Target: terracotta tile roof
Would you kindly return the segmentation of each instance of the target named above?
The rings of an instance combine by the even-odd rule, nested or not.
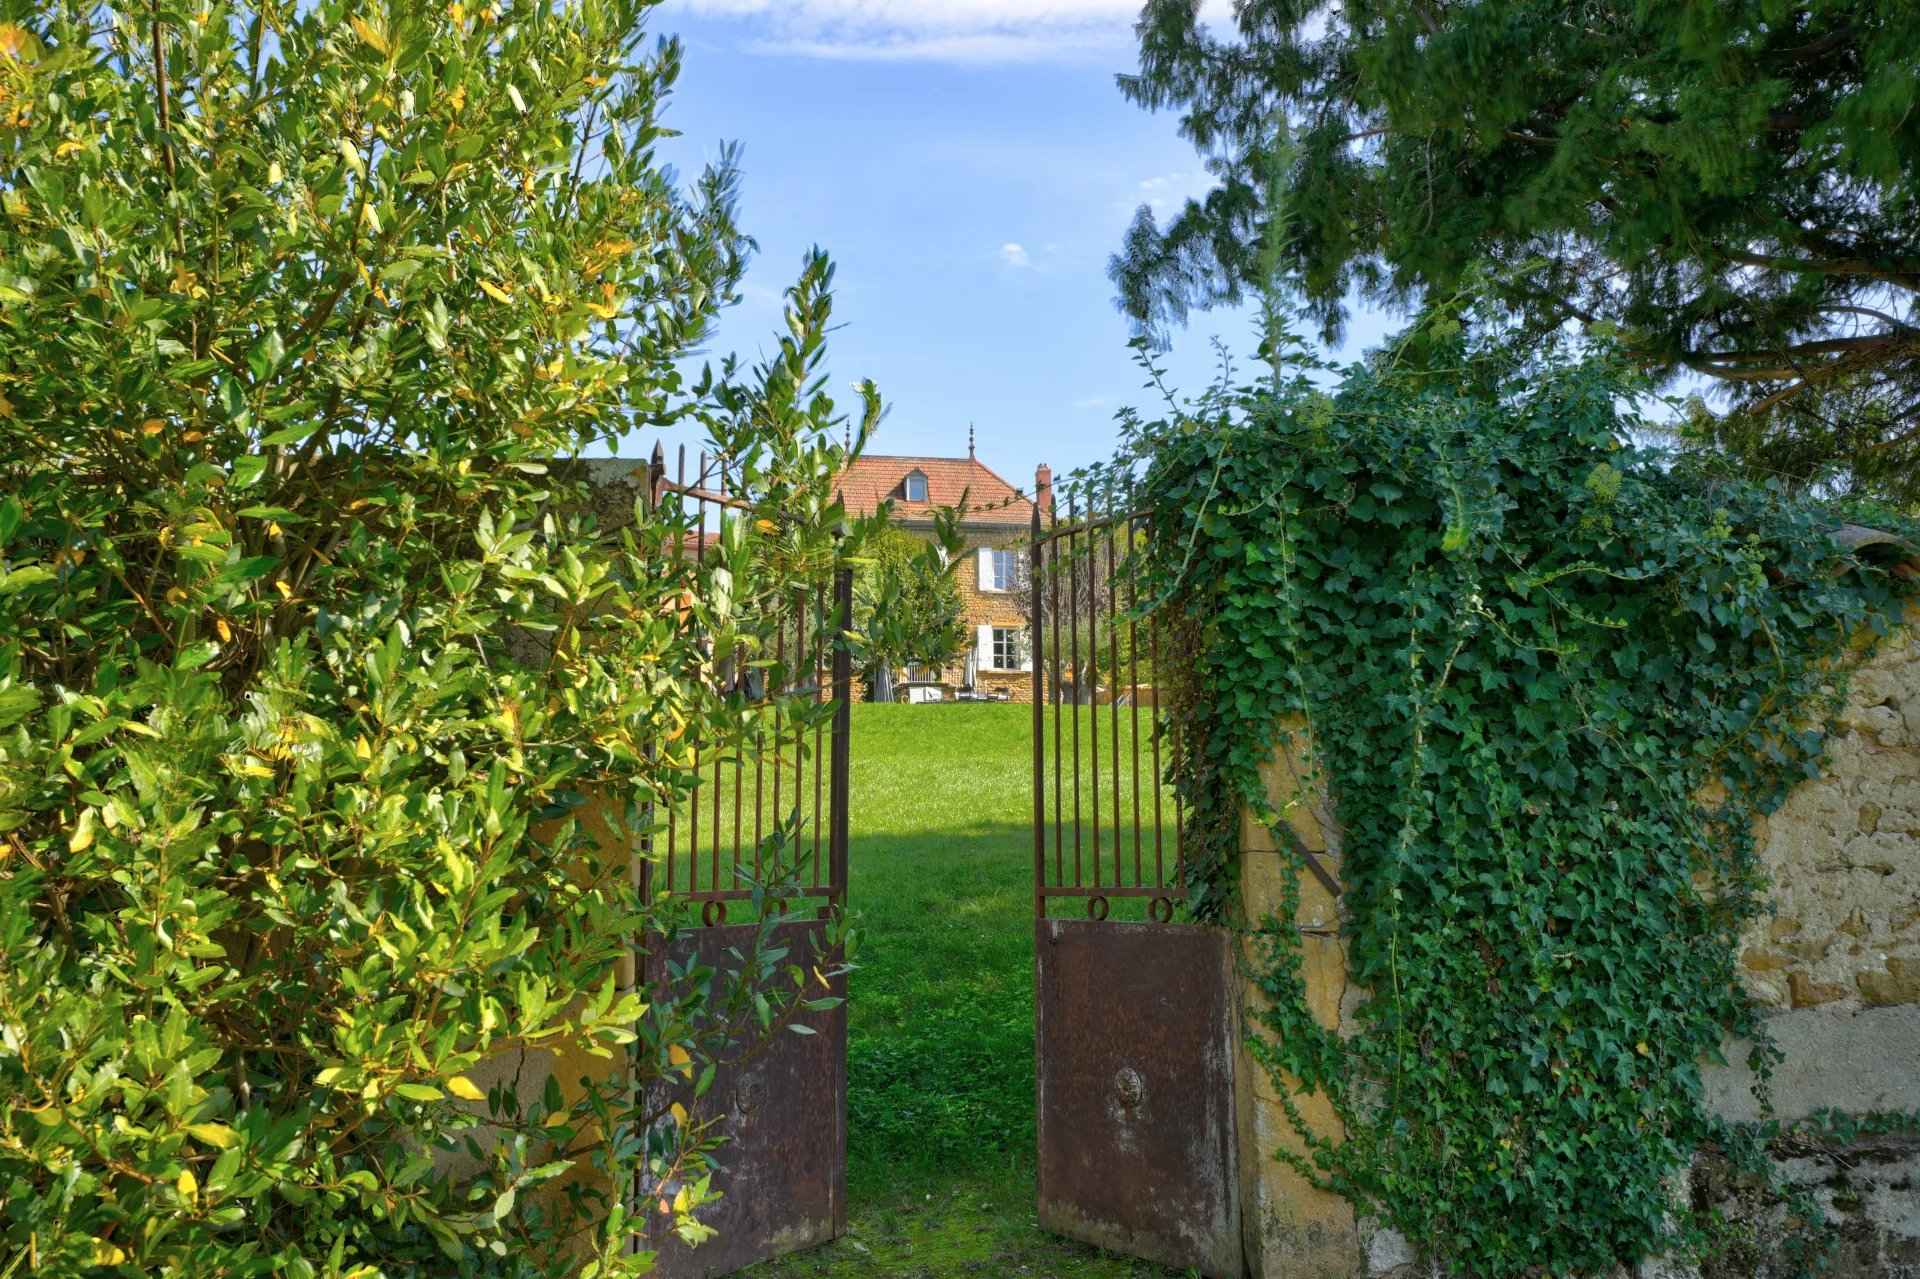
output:
[[[1032,519],[1033,503],[1013,486],[975,458],[947,458],[869,455],[858,458],[841,476],[838,489],[851,515],[870,515],[883,500],[892,499],[895,519],[930,519],[934,507],[959,505],[964,493],[968,508],[966,523],[1026,528]],[[905,499],[904,482],[916,470],[927,478],[927,501],[910,502]]]

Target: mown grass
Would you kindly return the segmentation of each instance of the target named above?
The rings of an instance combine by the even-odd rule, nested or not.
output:
[[[1031,1165],[1034,1123],[1030,712],[1012,705],[858,707],[853,736],[850,898],[865,935],[850,989],[849,1110],[850,1175],[857,1194],[906,1178],[1009,1172]]]
[[[849,1114],[851,1236],[828,1248],[755,1269],[758,1279],[810,1276],[906,1276],[912,1279],[1012,1275],[1131,1279],[1169,1272],[1045,1235],[1034,1217],[1033,869],[1030,707],[964,704],[937,706],[862,705],[855,710],[849,896],[864,935],[850,987]],[[1122,795],[1123,869],[1132,874],[1131,791]],[[1152,829],[1143,831],[1143,862],[1151,873]],[[1090,803],[1093,766],[1083,757],[1083,788]],[[1070,826],[1061,853],[1071,867]],[[1103,736],[1103,757],[1111,768],[1110,736]],[[1123,769],[1130,765],[1130,740],[1123,742]]]

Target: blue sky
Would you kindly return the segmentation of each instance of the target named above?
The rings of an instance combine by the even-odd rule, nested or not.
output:
[[[667,121],[684,135],[664,147],[664,157],[689,174],[731,140],[744,147],[743,225],[761,244],[742,305],[729,314],[712,349],[755,356],[779,325],[780,295],[810,244],[825,246],[838,265],[831,375],[837,398],[852,406],[851,382],[873,376],[891,408],[873,451],[963,456],[972,422],[982,460],[1023,486],[1043,460],[1060,472],[1106,456],[1114,437],[1112,413],[1125,403],[1151,408],[1105,273],[1107,261],[1142,201],[1165,215],[1210,184],[1201,161],[1168,115],[1148,115],[1119,96],[1113,75],[1133,66],[1135,0],[668,0],[655,12],[654,29],[681,35],[686,63]],[[1244,356],[1253,346],[1248,315],[1218,311],[1196,317],[1167,358],[1176,385],[1196,392],[1213,376],[1215,336]],[[1379,320],[1361,319],[1353,325],[1353,352],[1380,335]],[[634,438],[621,451],[642,453],[653,441]]]

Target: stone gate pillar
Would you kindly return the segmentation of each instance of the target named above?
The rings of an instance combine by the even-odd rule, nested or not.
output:
[[[1301,1092],[1296,1080],[1275,1077],[1250,1053],[1243,1036],[1236,1072],[1243,1229],[1248,1272],[1257,1279],[1347,1279],[1364,1272],[1364,1257],[1354,1211],[1345,1198],[1319,1189],[1275,1153],[1283,1151],[1306,1155],[1306,1143],[1283,1107],[1286,1096],[1304,1125],[1318,1137],[1339,1141],[1344,1132],[1325,1094]],[[1299,931],[1302,969],[1309,1009],[1321,1026],[1338,1030],[1350,1008],[1346,944],[1340,933],[1340,902],[1317,877],[1299,868],[1299,904],[1289,923]],[[1340,877],[1341,847],[1323,789],[1311,774],[1298,725],[1285,732],[1264,772],[1269,798],[1304,847],[1315,855],[1337,885]],[[1248,811],[1241,814],[1241,900],[1246,923],[1252,928],[1283,910],[1284,886],[1299,857]],[[1254,980],[1261,959],[1257,937],[1243,938],[1238,979],[1244,1030],[1261,1035],[1256,1019],[1267,1002]]]

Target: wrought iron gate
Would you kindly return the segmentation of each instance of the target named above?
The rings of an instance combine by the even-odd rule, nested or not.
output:
[[[1029,593],[1033,649],[1033,796],[1038,1174],[1038,1218],[1048,1230],[1125,1253],[1223,1278],[1243,1274],[1233,1084],[1236,1033],[1227,936],[1219,929],[1177,922],[1181,812],[1162,784],[1164,743],[1158,711],[1159,635],[1150,618],[1141,619],[1130,554],[1150,530],[1147,516],[1069,502],[1063,518],[1033,519]]]
[[[752,946],[762,922],[754,905],[788,916],[775,925],[780,942],[803,971],[834,974],[838,957],[830,953],[828,920],[845,905],[847,887],[851,656],[843,635],[852,609],[852,569],[843,564],[794,599],[776,630],[771,663],[737,673],[742,696],[834,703],[830,725],[784,720],[776,709],[768,734],[723,750],[697,740],[691,746],[692,791],[686,804],[671,811],[641,867],[644,898],[665,890],[697,913],[698,925],[671,939],[651,939],[641,979],[664,992]],[[648,1222],[652,1231],[636,1244],[658,1253],[656,1273],[670,1279],[725,1275],[764,1259],[826,1243],[846,1232],[846,1011],[843,1005],[794,1017],[810,1034],[778,1034],[759,1051],[722,1065],[699,1106],[720,1118],[724,1139],[713,1184],[723,1197],[703,1219],[718,1235],[693,1249],[665,1229],[671,1222],[641,1203],[635,1219]],[[689,533],[675,540],[673,554],[697,557],[707,552],[706,519],[711,509],[724,521],[759,513],[729,489],[727,468],[702,457],[690,483],[683,449],[673,480],[656,449],[649,488],[652,502],[682,502],[691,517]],[[771,846],[784,849],[806,865],[794,895],[769,902],[756,889],[770,869],[762,857]],[[664,1110],[675,1098],[692,1102],[690,1088],[664,1090],[653,1110]],[[834,975],[823,993],[845,999],[845,976]]]

